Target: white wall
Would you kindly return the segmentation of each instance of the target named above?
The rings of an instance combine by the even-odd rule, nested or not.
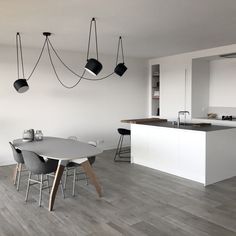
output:
[[[64,137],[74,135],[79,137],[84,140],[104,140],[104,144],[100,145],[106,149],[116,147],[118,136],[116,129],[121,126],[128,127],[128,125],[119,123],[121,119],[144,117],[147,116],[147,90],[147,62],[140,59],[127,58],[126,62],[128,69],[125,75],[121,77],[115,75],[103,81],[95,82],[82,81],[77,87],[71,90],[63,88],[55,78],[53,72],[46,54],[29,83],[30,88],[29,91],[23,94],[18,94],[13,87],[13,83],[16,79],[16,71],[15,48],[9,47],[0,47],[0,107],[1,111],[0,120],[0,165],[11,163],[12,156],[8,142],[14,139],[22,136],[23,130],[31,128],[37,129],[41,129],[45,135]],[[80,73],[85,63],[85,55],[66,51],[59,52],[63,59],[76,70],[81,66]],[[28,75],[39,53],[39,49],[28,49],[24,51],[25,69]],[[115,61],[115,57],[101,55],[100,59],[104,67],[102,75],[107,74],[113,70]],[[56,64],[60,75],[67,84],[73,84],[77,79]]]
[[[193,60],[192,61],[192,116],[195,117],[207,117],[208,110],[209,104],[209,89],[210,85],[209,80],[210,76],[209,61],[202,59],[195,59]]]
[[[220,60],[215,60],[210,62],[210,81],[209,102],[209,106],[214,107],[236,107],[236,94],[235,90],[236,86],[236,59],[224,59]]]
[[[177,112],[185,107],[188,111],[192,112],[192,61],[193,59],[206,57],[229,53],[236,52],[236,44],[231,45],[209,49],[191,52],[177,55],[159,58],[149,60],[149,68],[154,64],[160,64],[160,112],[161,116],[170,119],[177,119]],[[187,71],[187,84],[184,83],[184,72],[185,68]],[[149,116],[151,116],[151,99],[149,99]],[[151,74],[149,69],[149,86],[151,79]],[[149,88],[149,97],[151,97],[150,94],[151,90]],[[184,95],[186,87],[186,96]]]

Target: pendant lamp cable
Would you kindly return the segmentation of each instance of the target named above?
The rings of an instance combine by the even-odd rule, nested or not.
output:
[[[91,38],[92,28],[94,22],[94,30],[95,36],[96,52],[96,56],[98,61],[98,47],[97,32],[96,22],[95,18],[91,18],[93,19],[90,21],[89,37],[88,43],[87,56],[87,61],[89,58],[90,46]]]
[[[85,72],[85,70],[84,70],[82,75],[80,79],[73,85],[72,86],[68,86],[62,82],[60,78],[59,77],[54,64],[52,58],[50,48],[48,37],[49,36],[46,36],[46,40],[48,53],[50,62],[53,69],[55,75],[57,79],[63,87],[68,88],[66,89],[71,89],[73,88],[80,83],[83,76]]]
[[[21,37],[19,33],[17,33],[16,36],[16,44],[17,60],[17,70],[18,80],[20,77],[20,68],[19,66],[21,60],[21,65],[22,75],[24,79],[25,77],[24,69],[23,54],[22,45],[21,41]],[[46,42],[46,38],[43,45],[43,46],[41,50],[38,58],[35,65],[34,66],[30,74],[26,80],[29,80],[32,76],[40,61],[44,50],[45,48]],[[19,56],[19,50],[20,52],[20,59]]]
[[[50,46],[56,56],[63,66],[67,69],[73,74],[78,77],[84,79],[82,80],[96,81],[103,80],[109,77],[115,73],[113,72],[103,77],[99,78],[95,78],[93,79],[84,77],[84,75],[85,73],[81,74],[83,75],[80,75],[70,68],[61,58],[54,47],[53,46],[49,38],[47,39]]]
[[[25,78],[24,71],[23,53],[22,48],[21,37],[19,33],[20,32],[17,32],[16,37],[16,43],[17,59],[17,75],[19,80],[20,78],[20,65],[19,65],[21,62],[21,66],[22,78]],[[20,59],[19,56],[19,52],[20,54]]]
[[[116,62],[116,66],[118,63],[119,55],[119,51],[121,47],[122,60],[124,64],[124,56],[123,47],[122,38],[123,37],[119,36],[118,45],[117,51]]]
[[[46,38],[43,45],[43,46],[41,50],[38,58],[35,65],[32,70],[29,76],[26,80],[29,80],[32,76],[35,71],[35,70],[37,67],[40,61],[46,45]]]

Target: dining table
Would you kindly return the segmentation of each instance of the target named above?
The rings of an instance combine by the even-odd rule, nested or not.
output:
[[[40,141],[27,141],[27,142],[22,139],[15,139],[13,142],[14,146],[21,150],[25,150],[34,152],[39,155],[45,158],[55,159],[58,160],[58,164],[50,194],[48,210],[52,212],[54,204],[58,188],[65,168],[68,162],[72,161],[78,163],[84,169],[85,173],[90,179],[96,190],[99,197],[103,196],[102,195],[101,187],[97,178],[88,160],[88,157],[97,155],[103,152],[102,150],[98,148],[87,143],[82,142],[75,140],[56,137],[52,137],[46,136]]]

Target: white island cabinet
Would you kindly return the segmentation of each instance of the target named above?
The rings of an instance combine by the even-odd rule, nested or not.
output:
[[[236,176],[236,128],[219,126],[199,127],[175,127],[167,123],[161,124],[131,124],[131,162],[172,174],[178,176],[202,183],[206,186],[222,180]]]

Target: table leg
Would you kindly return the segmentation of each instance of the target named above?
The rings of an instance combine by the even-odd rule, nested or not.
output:
[[[61,178],[63,174],[65,166],[63,165],[59,162],[58,165],[55,175],[51,191],[50,195],[49,204],[49,211],[52,211],[53,209],[53,207],[57,191],[59,185],[61,180]]]
[[[88,160],[82,163],[81,164],[81,165],[83,168],[87,176],[88,176],[95,187],[97,192],[100,198],[102,196],[101,191],[101,187],[97,180],[96,176]]]

